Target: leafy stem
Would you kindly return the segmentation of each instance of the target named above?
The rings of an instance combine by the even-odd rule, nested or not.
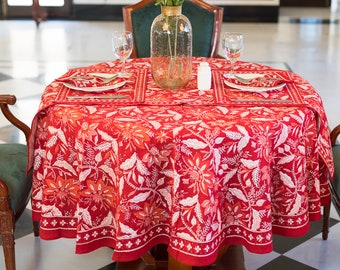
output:
[[[155,3],[155,5],[160,6],[158,5],[163,6],[181,6],[185,0],[156,0]]]

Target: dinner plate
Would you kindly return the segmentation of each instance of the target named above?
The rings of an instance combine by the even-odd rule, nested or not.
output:
[[[275,90],[281,90],[286,84],[287,83],[282,83],[275,86],[265,87],[245,86],[247,85],[245,85],[235,84],[229,81],[225,80],[224,79],[224,83],[228,86],[242,91],[249,92],[265,92]]]
[[[70,83],[64,83],[62,84],[68,88],[79,91],[90,92],[100,92],[112,90],[118,88],[122,86],[127,82],[125,81],[121,81],[119,82],[102,86],[88,87],[82,87],[76,86]]]

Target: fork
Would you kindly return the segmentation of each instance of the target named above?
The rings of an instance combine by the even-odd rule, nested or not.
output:
[[[239,76],[235,74],[234,75],[235,79],[236,79],[240,82],[244,84],[250,84],[255,81],[262,82],[267,82],[281,80],[283,79],[277,78],[266,78],[262,76],[255,77],[250,79],[246,79]]]
[[[119,76],[119,73],[116,73],[111,75],[111,74],[95,73],[89,73],[89,75],[91,75],[95,77],[97,77],[101,79],[103,84],[109,83],[110,82],[115,79]]]

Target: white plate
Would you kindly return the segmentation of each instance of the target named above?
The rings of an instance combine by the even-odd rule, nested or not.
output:
[[[118,88],[122,86],[126,83],[125,81],[121,81],[113,84],[103,86],[89,87],[82,87],[76,86],[72,84],[68,83],[63,83],[63,85],[71,89],[80,91],[89,92],[100,92],[112,90]]]
[[[287,83],[282,83],[275,86],[267,87],[259,87],[247,86],[243,85],[235,84],[226,80],[224,80],[224,83],[228,86],[242,91],[249,92],[263,92],[275,90],[281,90],[286,84]]]

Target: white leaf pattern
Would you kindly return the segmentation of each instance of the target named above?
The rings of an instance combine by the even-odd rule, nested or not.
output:
[[[245,195],[240,189],[235,188],[232,188],[228,189],[230,193],[239,199],[245,202],[249,201],[248,200]]]
[[[293,207],[290,209],[289,214],[290,215],[294,216],[295,215],[300,211],[302,204],[301,206],[302,200],[301,195],[297,194],[296,198],[295,199]]]
[[[173,213],[171,217],[171,224],[174,225],[176,224],[179,218],[180,214],[178,211],[174,213]]]
[[[150,195],[150,190],[149,192],[141,193],[140,193],[134,197],[129,200],[132,203],[137,203],[145,201]]]
[[[119,225],[120,223],[120,228],[122,232],[123,233],[127,235],[123,238],[128,238],[136,236],[137,234],[136,230],[134,230],[130,227],[127,225],[120,222]]]
[[[221,155],[219,149],[213,149],[213,154],[215,166],[214,167],[215,171],[217,171],[220,165],[221,159]]]
[[[165,189],[160,189],[159,192],[161,194],[164,199],[164,200],[168,206],[168,209],[171,209],[172,203],[172,199],[171,194],[168,190],[164,188]]]
[[[85,170],[81,170],[80,174],[79,175],[79,180],[82,181],[86,180],[86,179],[91,172],[91,169],[87,169]]]
[[[227,138],[234,140],[238,140],[243,136],[238,132],[230,131],[226,131],[228,132],[225,132]]]
[[[288,127],[286,125],[282,125],[282,132],[280,134],[279,138],[276,143],[274,147],[275,148],[279,147],[279,146],[285,142],[288,137]]]
[[[224,175],[223,185],[226,185],[231,178],[237,173],[238,169],[236,168],[234,169],[233,169],[227,172],[225,176]]]
[[[196,242],[196,239],[191,236],[190,234],[181,232],[176,232],[176,236],[183,239],[190,241]]]
[[[195,208],[195,212],[196,216],[200,223],[203,223],[204,221],[201,209],[201,205],[198,203],[196,203]]]
[[[252,231],[256,231],[260,228],[261,224],[261,219],[259,211],[258,211],[254,209],[252,209],[252,225],[251,229]]]
[[[181,200],[180,203],[181,205],[186,206],[193,206],[197,201],[198,196],[196,195],[192,197],[188,197],[186,198]]]
[[[112,166],[109,166],[105,164],[98,167],[98,168],[102,170],[110,176],[111,180],[115,181],[116,177],[116,175],[114,171],[114,167],[113,169]]]
[[[189,147],[195,149],[195,150],[202,149],[206,148],[207,146],[207,144],[200,141],[196,139],[190,139],[186,140],[183,140],[183,143]]]
[[[110,142],[114,140],[115,139],[106,132],[102,130],[98,129],[98,133],[102,138],[104,140],[108,142]]]
[[[221,144],[223,142],[224,138],[223,137],[219,137],[215,139],[215,144]]]
[[[255,161],[253,160],[241,159],[241,163],[246,167],[249,169],[253,169],[258,167],[259,161],[260,160],[255,160]]]
[[[95,156],[95,161],[98,163],[102,161],[102,159],[103,161],[102,156],[100,152]]]
[[[136,163],[137,159],[136,153],[132,153],[134,154],[129,158],[124,161],[120,166],[121,169],[124,170],[128,170],[132,168]]]
[[[137,167],[136,165],[138,172],[139,172],[143,175],[150,175],[150,171],[149,173],[148,169],[141,160],[138,159],[137,162]]]
[[[64,160],[58,160],[52,165],[60,168],[63,168],[67,170],[73,174],[74,175],[76,175],[76,171],[74,170],[73,166],[66,161]]]
[[[293,158],[296,158],[296,155],[290,155],[286,156],[282,158],[278,161],[278,164],[282,164],[280,165],[285,164],[290,162],[295,159]]]
[[[246,147],[250,139],[250,137],[244,137],[239,141],[237,149],[241,152],[243,149],[244,148]]]
[[[295,188],[296,186],[292,180],[292,179],[289,175],[282,172],[280,172],[280,178],[283,183],[290,188]]]
[[[92,226],[92,219],[90,214],[88,210],[83,208],[78,208],[76,214],[82,222],[89,226]]]

